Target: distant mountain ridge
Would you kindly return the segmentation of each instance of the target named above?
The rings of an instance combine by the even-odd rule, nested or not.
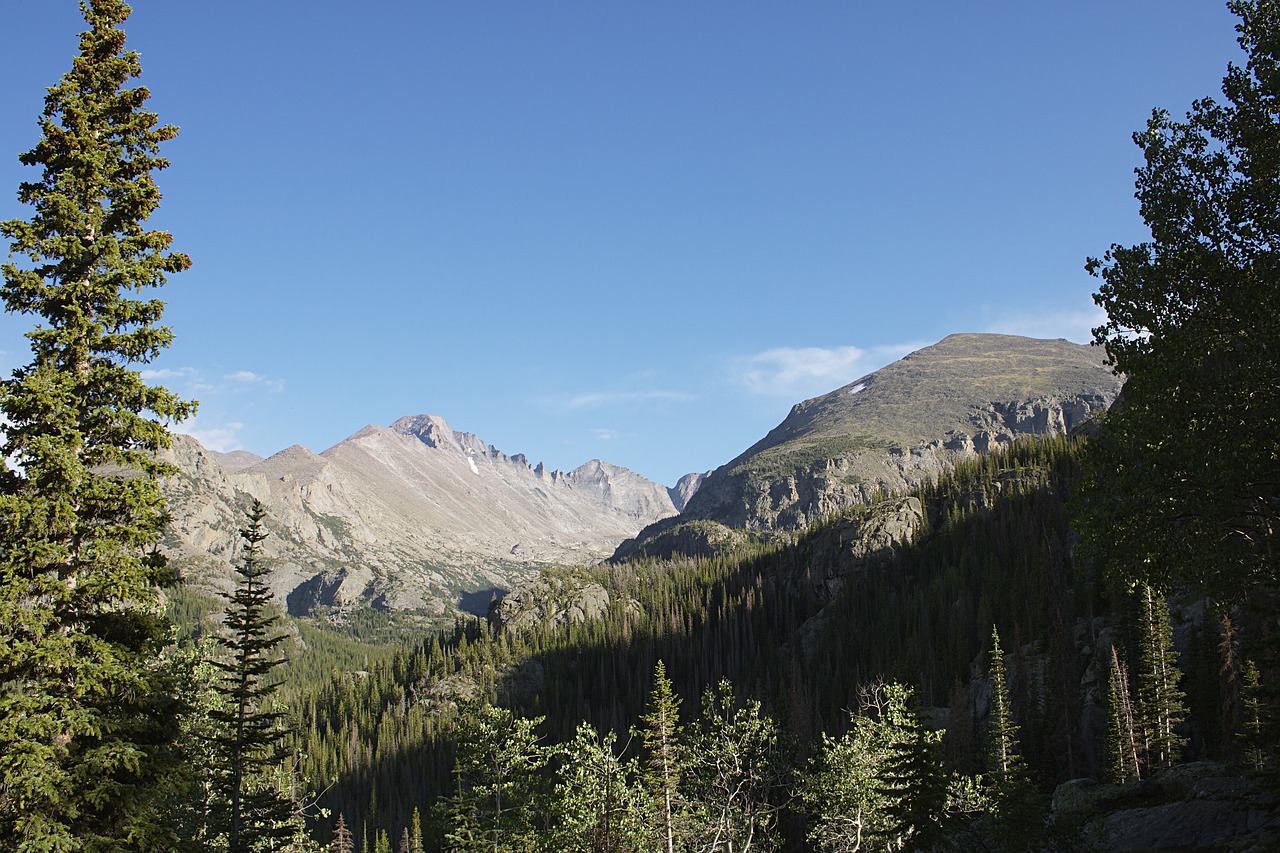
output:
[[[164,484],[174,522],[166,545],[187,573],[214,585],[226,576],[249,503],[256,497],[268,508],[265,555],[272,560],[274,592],[295,613],[308,612],[317,606],[419,608],[442,615],[475,597],[481,610],[491,590],[505,590],[543,565],[592,563],[609,555],[620,541],[652,522],[677,513],[670,490],[626,469],[596,459],[568,472],[530,465],[523,455],[509,456],[470,433],[456,432],[439,416],[421,415],[399,419],[389,427],[368,426],[319,455],[298,444],[257,462],[250,454],[213,454],[189,436],[176,436],[171,457],[181,471]]]
[[[988,452],[1025,435],[1065,433],[1107,408],[1116,398],[1122,381],[1104,363],[1100,349],[1069,342],[990,334],[956,334],[829,393],[797,404],[782,422],[757,443],[707,476],[678,517],[660,520],[618,548],[615,560],[642,553],[664,556],[674,552],[699,553],[737,540],[730,530],[798,529],[845,508],[872,500],[877,494],[904,492],[939,474],[960,458]]]

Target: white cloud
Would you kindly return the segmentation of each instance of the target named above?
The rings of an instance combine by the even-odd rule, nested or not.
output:
[[[183,368],[171,369],[167,368],[163,369],[143,369],[138,372],[143,380],[148,382],[174,379],[179,378],[188,378],[195,374],[194,368]]]
[[[195,438],[207,449],[220,452],[228,452],[243,448],[238,436],[238,432],[243,428],[243,424],[238,422],[230,422],[219,426],[215,425],[207,426],[199,423],[198,419],[192,419],[182,423],[178,429],[182,432]]]
[[[796,399],[829,392],[863,376],[923,346],[919,343],[904,343],[863,349],[855,346],[831,347],[774,348],[737,360],[733,366],[737,382],[752,393]]]
[[[284,388],[284,380],[272,379],[261,374],[246,370],[238,370],[224,375],[223,379],[227,381],[243,387],[260,387],[276,392],[282,392]]]
[[[579,394],[568,399],[565,404],[567,408],[573,409],[596,408],[650,401],[683,401],[693,399],[692,395],[682,392],[659,390],[648,391],[594,392]]]
[[[590,431],[594,438],[600,441],[612,441],[618,439],[621,434],[618,430],[609,428],[593,428]]]
[[[1088,343],[1092,341],[1092,328],[1102,325],[1106,320],[1106,313],[1100,307],[1094,306],[1085,310],[1062,311],[1042,313],[1020,313],[1000,314],[997,309],[985,309],[988,325],[984,331],[1045,339],[1063,338],[1078,343]]]

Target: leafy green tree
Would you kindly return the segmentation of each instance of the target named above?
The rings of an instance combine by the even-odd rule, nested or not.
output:
[[[624,761],[616,754],[616,737],[612,731],[601,737],[590,724],[581,723],[573,739],[559,750],[561,760],[553,797],[553,819],[548,848],[554,851],[592,853],[621,853],[645,849],[646,833],[643,819],[646,801],[645,793],[639,782],[639,769],[634,759]]]
[[[455,767],[457,791],[447,804],[448,829],[445,849],[465,853],[535,850],[541,806],[539,774],[549,758],[534,731],[544,718],[526,719],[498,706],[485,705],[463,714],[457,735],[457,755]]]
[[[910,705],[912,689],[897,683],[875,683],[859,689],[859,713],[852,718],[850,730],[838,741],[824,734],[822,749],[800,787],[800,796],[811,816],[808,836],[823,852],[848,853],[855,851],[900,849],[905,846],[925,849],[938,838],[942,818],[946,811],[947,779],[941,770],[940,733],[927,731]]]
[[[188,256],[170,250],[171,235],[143,227],[161,199],[153,174],[168,165],[158,147],[177,133],[144,108],[148,89],[127,85],[141,73],[138,53],[126,50],[122,25],[131,9],[119,0],[85,0],[80,6],[87,24],[73,66],[46,95],[40,141],[19,160],[42,170],[40,178],[20,184],[17,198],[34,209],[31,219],[0,222],[12,256],[26,257],[30,264],[4,263],[1,296],[8,312],[35,315],[39,325],[28,334],[33,360],[0,384],[0,413],[5,423],[0,455],[0,755],[0,848],[54,851],[148,850],[167,843],[166,817],[157,811],[169,799],[180,710],[158,656],[169,635],[157,594],[172,577],[156,548],[166,516],[157,477],[171,470],[156,455],[170,442],[165,423],[189,417],[195,407],[161,387],[147,386],[136,367],[155,358],[173,338],[160,323],[164,303],[141,295],[189,266]]]
[[[218,738],[226,761],[225,796],[229,853],[244,853],[262,841],[287,839],[293,835],[292,805],[283,785],[268,772],[284,762],[282,719],[285,713],[270,702],[279,685],[271,672],[285,661],[279,650],[287,635],[277,632],[278,615],[272,612],[272,592],[266,581],[270,570],[262,559],[260,545],[268,536],[264,528],[265,508],[255,499],[248,513],[248,526],[240,531],[245,544],[235,591],[225,595],[228,603],[224,621],[226,635],[219,642],[229,653],[229,659],[214,662],[223,674],[220,689],[226,701],[211,714],[224,728]]]
[[[1131,247],[1113,246],[1102,259],[1090,259],[1086,268],[1104,281],[1094,299],[1107,313],[1106,323],[1093,331],[1117,372],[1127,376],[1121,401],[1106,417],[1104,430],[1091,442],[1081,515],[1086,544],[1130,580],[1142,580],[1162,591],[1188,584],[1228,603],[1243,601],[1260,586],[1276,589],[1277,537],[1280,533],[1280,382],[1280,183],[1280,5],[1273,0],[1234,0],[1227,5],[1240,19],[1237,29],[1248,64],[1229,68],[1221,86],[1225,101],[1197,100],[1183,121],[1159,109],[1135,139],[1146,161],[1137,171],[1136,194],[1152,239]]]
[[[744,853],[753,849],[775,849],[773,833],[778,806],[776,799],[786,782],[786,766],[780,753],[778,732],[773,720],[761,713],[761,704],[753,699],[740,708],[735,700],[732,684],[726,679],[704,692],[700,723],[691,740],[686,763],[690,794],[694,802],[696,851]]]
[[[650,693],[646,712],[641,718],[641,735],[648,755],[646,779],[654,804],[655,826],[662,848],[668,853],[674,853],[684,832],[684,804],[681,787],[684,770],[682,738],[683,729],[679,721],[680,700],[667,676],[664,663],[659,659],[655,669],[653,686]]]

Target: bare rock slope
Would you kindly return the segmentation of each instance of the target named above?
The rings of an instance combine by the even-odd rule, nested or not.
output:
[[[568,473],[530,465],[523,456],[508,456],[470,433],[456,432],[439,416],[405,417],[388,427],[369,426],[320,454],[295,446],[243,467],[227,466],[192,438],[177,435],[171,457],[181,471],[164,486],[174,520],[166,545],[187,573],[216,586],[227,577],[247,508],[255,497],[268,508],[265,554],[272,562],[275,593],[295,613],[307,612],[318,605],[417,608],[444,615],[459,605],[483,612],[490,590],[506,589],[544,565],[590,563],[609,555],[620,542],[646,525],[677,512],[667,488],[622,468],[595,459]]]
[[[674,534],[693,520],[745,530],[797,529],[880,494],[902,492],[938,475],[958,459],[996,449],[1020,436],[1065,433],[1108,407],[1119,392],[1120,380],[1104,363],[1101,350],[1068,342],[989,334],[957,334],[831,392],[795,405],[785,420],[741,455],[712,472],[701,484],[677,518],[660,521],[620,547],[615,559],[639,553],[666,554]]]

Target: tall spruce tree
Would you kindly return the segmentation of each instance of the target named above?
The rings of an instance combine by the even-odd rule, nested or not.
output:
[[[682,741],[683,731],[679,721],[680,700],[667,676],[664,664],[660,659],[655,667],[654,680],[646,712],[641,718],[641,735],[648,754],[646,780],[653,800],[654,828],[661,848],[668,853],[674,853],[684,830],[684,822],[681,783],[684,770],[684,761]]]
[[[1018,736],[1019,728],[1014,722],[1003,654],[997,629],[993,624],[990,663],[992,690],[989,724],[989,741],[988,752],[992,783],[990,802],[993,815],[993,837],[999,849],[1007,851],[1037,849],[1043,827],[1043,815],[1021,754]]]
[[[1141,777],[1140,749],[1133,705],[1128,684],[1129,676],[1127,668],[1120,660],[1117,650],[1114,645],[1110,647],[1108,687],[1108,716],[1106,734],[1106,750],[1104,774],[1106,781],[1117,784]]]
[[[5,422],[0,458],[0,755],[0,849],[109,851],[152,849],[166,843],[165,819],[156,811],[165,798],[180,711],[156,659],[169,631],[159,607],[159,590],[171,577],[156,549],[166,516],[156,477],[170,470],[155,455],[170,442],[165,424],[191,415],[194,405],[144,381],[136,366],[154,359],[173,339],[160,321],[164,302],[144,294],[191,264],[186,255],[171,250],[171,235],[143,227],[161,200],[153,174],[169,164],[157,151],[178,132],[144,108],[150,92],[128,84],[141,73],[138,53],[126,50],[122,24],[132,10],[120,0],[84,0],[80,6],[87,25],[71,68],[46,95],[39,143],[19,157],[23,164],[41,169],[40,177],[19,186],[18,199],[34,209],[30,219],[0,222],[11,253],[30,263],[4,263],[2,297],[9,312],[36,316],[38,326],[28,334],[33,359],[0,385],[0,414]]]
[[[1139,670],[1135,709],[1144,744],[1144,763],[1149,772],[1168,768],[1178,761],[1186,739],[1175,729],[1185,716],[1184,694],[1180,686],[1182,676],[1177,664],[1178,656],[1174,646],[1167,602],[1147,584],[1141,584],[1136,592],[1139,615]]]
[[[248,513],[249,524],[241,531],[244,547],[235,590],[226,596],[228,604],[224,620],[226,635],[220,639],[230,658],[215,663],[223,671],[222,690],[227,702],[212,714],[224,726],[220,739],[226,762],[224,798],[227,811],[228,853],[243,853],[262,840],[289,838],[295,830],[291,823],[292,805],[287,795],[263,773],[280,764],[284,757],[282,719],[285,712],[271,705],[271,698],[279,684],[270,678],[272,670],[285,662],[278,649],[287,636],[275,630],[279,617],[271,612],[272,591],[266,582],[270,570],[262,560],[260,544],[268,537],[263,525],[266,509],[255,499]]]

